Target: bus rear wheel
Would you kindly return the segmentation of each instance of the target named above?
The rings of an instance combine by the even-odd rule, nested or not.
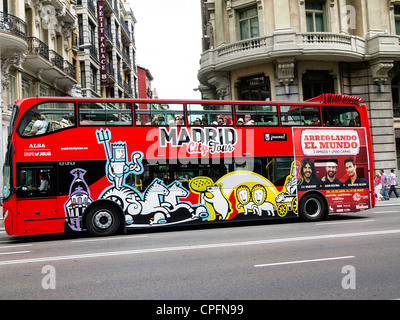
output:
[[[87,229],[91,235],[96,236],[108,236],[113,235],[120,229],[121,221],[119,213],[110,205],[103,204],[102,206],[98,206],[93,208],[87,213],[86,218],[86,225]]]
[[[320,221],[326,216],[327,212],[327,207],[325,202],[321,195],[313,194],[307,194],[302,197],[300,204],[299,211],[303,220],[311,222],[314,221]]]

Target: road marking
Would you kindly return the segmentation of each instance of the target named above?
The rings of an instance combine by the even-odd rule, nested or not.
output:
[[[206,249],[221,248],[274,244],[278,243],[306,241],[345,238],[368,236],[375,236],[393,234],[400,234],[400,229],[392,230],[376,231],[353,233],[335,234],[302,237],[282,238],[265,240],[249,241],[239,242],[206,244],[171,247],[164,247],[132,250],[122,251],[104,252],[83,254],[63,256],[58,256],[26,259],[3,261],[0,262],[0,266],[9,265],[33,263],[44,262],[70,260],[105,257],[109,257],[139,254],[150,253],[154,253],[193,250]]]
[[[254,265],[254,267],[265,267],[282,265],[295,264],[305,263],[318,262],[326,261],[337,260],[348,259],[355,258],[355,256],[346,256],[344,257],[338,257],[326,258],[307,260],[292,261],[286,262],[281,262],[277,263],[265,264]]]
[[[129,239],[142,238],[146,238],[147,236],[148,235],[144,235],[140,236],[133,236],[115,237],[110,237],[93,239],[79,240],[74,240],[70,242],[72,243],[77,243],[92,242],[105,241],[122,240]]]
[[[17,251],[15,252],[6,252],[0,253],[0,255],[5,255],[18,254],[25,253],[29,253],[32,251]]]
[[[374,212],[374,214],[378,214],[389,213],[397,213],[400,211],[376,211],[378,212]]]
[[[20,245],[4,246],[0,246],[0,250],[3,249],[15,248],[20,247],[25,247],[32,246],[32,244],[26,244],[24,245]]]
[[[326,226],[329,225],[344,224],[361,223],[373,222],[376,221],[371,219],[369,220],[356,221],[334,222],[330,222],[316,223],[317,226],[322,225]]]

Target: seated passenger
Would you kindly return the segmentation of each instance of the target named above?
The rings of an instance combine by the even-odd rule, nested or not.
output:
[[[251,120],[251,118],[250,114],[245,114],[245,125],[254,125],[254,121]]]
[[[237,121],[237,125],[243,125],[244,123],[243,119],[241,118],[240,117]]]
[[[196,118],[194,122],[193,121],[193,125],[200,126],[201,124],[201,122],[199,118]]]
[[[175,118],[175,124],[178,125],[184,125],[184,116],[182,115],[176,115]]]
[[[225,116],[223,119],[224,123],[224,125],[232,125],[232,122],[229,116]]]
[[[31,131],[24,134],[25,136],[29,136],[40,135],[45,133],[47,128],[47,123],[39,112],[33,112],[32,119],[34,122]]]

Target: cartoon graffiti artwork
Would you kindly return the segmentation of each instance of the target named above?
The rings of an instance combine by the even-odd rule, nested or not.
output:
[[[226,174],[214,183],[209,177],[196,177],[190,181],[189,187],[192,192],[199,194],[199,202],[206,205],[210,213],[209,221],[220,220],[229,220],[250,214],[260,217],[268,216],[274,218],[276,213],[280,217],[285,217],[290,211],[293,215],[297,215],[297,186],[296,163],[292,162],[291,173],[287,177],[283,187],[279,192],[274,184],[264,177],[256,173],[248,171],[237,171]]]
[[[256,173],[248,171],[235,171],[226,174],[214,182],[210,177],[201,176],[190,179],[187,190],[178,180],[168,184],[157,178],[153,179],[143,192],[125,182],[129,174],[137,176],[143,174],[144,168],[142,163],[143,153],[139,151],[132,152],[129,159],[126,142],[111,142],[111,133],[109,129],[101,129],[96,131],[97,142],[104,145],[106,157],[105,173],[110,185],[99,192],[98,199],[105,199],[117,203],[122,209],[127,227],[136,227],[157,226],[196,222],[201,221],[220,221],[236,219],[244,219],[250,215],[256,217],[284,217],[288,215],[297,215],[297,196],[298,170],[296,162],[292,162],[291,171],[282,187],[276,187],[271,181]],[[95,201],[91,197],[89,188],[84,178],[86,171],[80,168],[76,168],[70,172],[74,178],[70,186],[69,198],[64,207],[68,224],[72,230],[78,231],[82,230],[81,220],[86,208]],[[198,201],[194,200],[197,193]]]
[[[70,172],[74,177],[72,184],[70,186],[69,194],[69,198],[65,205],[65,211],[69,227],[75,231],[82,231],[81,223],[81,219],[84,211],[88,206],[93,201],[90,196],[90,191],[86,182],[83,177],[86,173],[85,169],[77,168]]]
[[[284,217],[290,211],[297,215],[297,185],[301,180],[297,179],[300,175],[299,170],[299,165],[295,160],[291,167],[291,173],[286,179],[284,187],[285,191],[279,194],[276,199],[277,209],[277,213],[280,217]]]
[[[107,129],[101,129],[96,131],[97,140],[99,144],[104,144],[107,158],[106,171],[108,180],[114,184],[103,191],[99,198],[111,200],[118,203],[124,211],[125,215],[126,224],[133,227],[146,225],[156,225],[178,223],[190,221],[198,219],[207,220],[209,215],[205,206],[201,205],[195,205],[183,201],[190,193],[182,186],[180,182],[176,181],[167,186],[160,179],[156,178],[153,180],[143,193],[125,183],[126,176],[131,172],[136,175],[142,174],[144,170],[142,163],[143,153],[137,150],[131,154],[131,162],[128,162],[127,155],[127,147],[125,142],[110,143],[111,139],[111,132]]]

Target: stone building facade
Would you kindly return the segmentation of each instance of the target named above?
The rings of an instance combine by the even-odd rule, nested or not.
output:
[[[400,0],[201,0],[203,28],[203,49],[198,76],[200,83],[199,87],[204,99],[265,100],[288,102],[302,101],[325,92],[361,96],[368,108],[372,133],[375,169],[396,169],[400,167]]]
[[[137,97],[137,78],[135,37],[134,35],[136,20],[127,0],[0,0],[0,57],[1,85],[0,83],[2,147],[4,151],[12,108],[15,100],[37,96],[73,96],[130,98]],[[102,10],[98,11],[101,3]]]

